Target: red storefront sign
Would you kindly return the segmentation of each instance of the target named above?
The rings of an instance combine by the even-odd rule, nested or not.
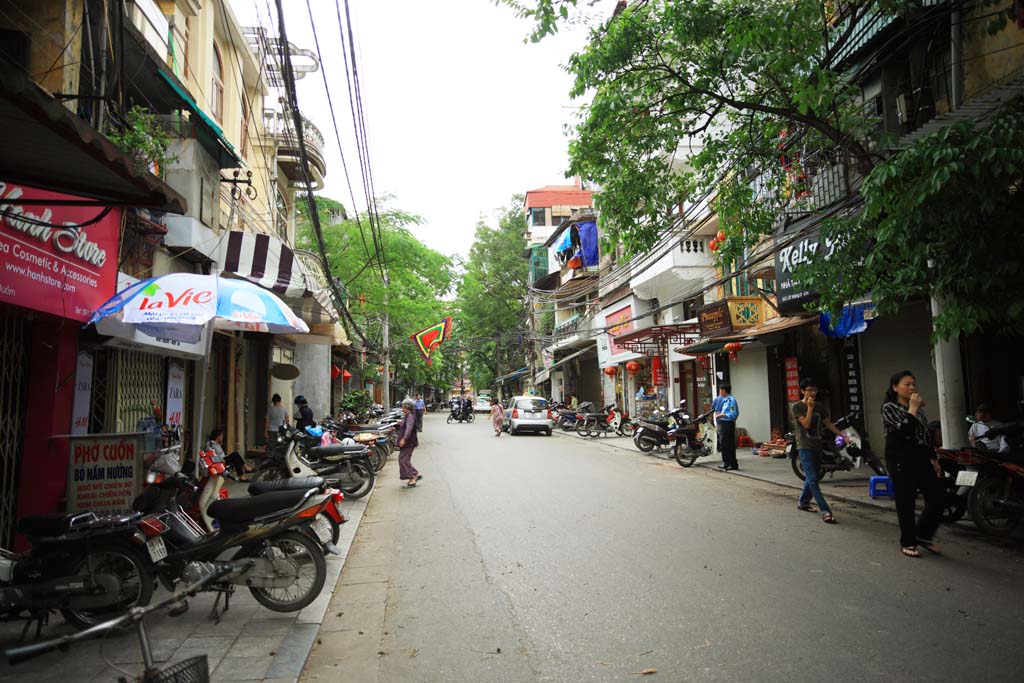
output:
[[[606,316],[606,325],[608,328],[609,346],[611,355],[630,351],[629,350],[618,346],[615,342],[616,337],[630,332],[634,329],[632,309],[630,304],[615,312]]]
[[[656,356],[651,357],[652,379],[654,386],[667,386],[667,367],[662,357]]]
[[[78,227],[97,218],[104,209],[100,207],[63,206],[58,203],[81,198],[12,184],[0,181],[0,301],[6,302],[78,321],[87,321],[94,310],[116,292],[117,256],[121,209],[112,209],[97,222]],[[51,200],[55,205],[10,203],[17,199]]]
[[[787,394],[787,401],[794,402],[801,400],[801,394],[799,384],[798,358],[794,357],[784,357],[785,383]]]

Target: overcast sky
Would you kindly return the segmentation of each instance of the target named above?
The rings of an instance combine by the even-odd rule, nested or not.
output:
[[[423,216],[424,224],[413,231],[423,242],[444,253],[467,255],[478,219],[509,203],[511,196],[542,185],[566,183],[568,141],[562,127],[572,121],[577,103],[568,98],[572,80],[562,67],[586,39],[582,26],[536,44],[522,42],[531,26],[503,5],[497,7],[492,0],[350,0],[374,183],[378,195],[394,194],[393,206]],[[364,208],[334,0],[311,0],[325,71],[329,82],[344,151],[360,212]],[[328,172],[322,194],[351,205],[321,74],[310,74],[297,83],[300,110],[326,135]],[[314,49],[314,39],[305,1],[285,0],[288,40],[300,48]],[[275,3],[257,0],[230,0],[242,25],[260,24],[276,30]],[[615,0],[600,0],[592,11],[596,16],[609,17]]]

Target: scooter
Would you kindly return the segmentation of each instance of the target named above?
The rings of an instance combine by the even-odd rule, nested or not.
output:
[[[887,475],[885,463],[874,454],[866,438],[862,436],[853,424],[861,416],[856,412],[852,412],[833,423],[843,434],[842,438],[836,437],[835,442],[823,441],[821,469],[819,473],[819,480],[827,474],[831,476],[837,471],[850,471],[865,462],[879,475]],[[801,480],[805,480],[805,475],[795,442],[795,436],[788,432],[784,437],[788,443],[787,454],[791,462],[791,466],[796,476]]]
[[[362,498],[372,490],[375,482],[374,468],[368,454],[369,448],[364,445],[355,444],[351,445],[339,444],[325,446],[319,445],[323,435],[321,427],[308,427],[305,431],[293,430],[289,431],[284,457],[285,468],[288,477],[320,476],[326,479],[331,485],[341,489],[346,497],[352,500]]]
[[[984,436],[988,439],[1004,439],[1008,445],[1006,452],[985,449],[983,441],[979,441],[979,447],[970,449],[976,460],[957,474],[956,482],[960,494],[967,496],[968,513],[976,526],[982,531],[992,536],[1003,537],[1012,534],[1024,517],[1024,422],[1013,422],[992,429]]]
[[[673,456],[682,467],[691,467],[699,457],[705,457],[715,453],[717,436],[714,427],[710,419],[714,411],[712,410],[694,418],[692,422],[684,412],[681,416],[684,420],[676,426],[676,437],[673,449]]]
[[[613,433],[619,436],[632,436],[635,427],[625,412],[618,410],[617,404],[611,404],[605,408],[605,413],[593,413],[580,428],[582,433],[586,436],[593,438]]]
[[[633,434],[634,445],[642,452],[650,452],[656,448],[660,449],[666,447],[672,446],[679,437],[677,426],[689,420],[689,416],[686,412],[686,401],[682,399],[676,409],[671,411],[662,420],[655,416],[639,419]]]
[[[460,402],[453,405],[450,413],[446,420],[447,424],[450,424],[454,421],[472,423],[475,419],[475,415],[471,405],[467,402]]]
[[[157,564],[167,554],[161,537],[167,528],[156,518],[133,514],[99,516],[91,511],[66,514],[38,515],[22,518],[16,529],[28,538],[31,548],[23,554],[0,549],[0,621],[25,621],[22,640],[34,622],[37,636],[53,611],[59,610],[68,622],[82,630],[133,607],[147,604],[152,596]]]

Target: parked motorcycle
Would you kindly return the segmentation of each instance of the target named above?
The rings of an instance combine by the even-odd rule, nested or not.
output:
[[[633,440],[636,447],[642,452],[650,452],[656,448],[661,448],[673,445],[680,435],[677,430],[677,426],[689,420],[689,415],[685,413],[687,401],[683,400],[676,409],[664,414],[657,414],[638,419],[633,434]]]
[[[677,422],[673,451],[673,457],[683,467],[691,467],[698,458],[712,455],[716,449],[716,432],[710,419],[715,411],[711,410],[691,420],[684,412],[680,416],[681,420]]]
[[[577,432],[583,436],[594,438],[613,433],[619,436],[631,436],[633,432],[633,424],[625,412],[618,410],[618,406],[614,403],[605,407],[603,412],[586,414],[582,423],[577,426]]]
[[[860,416],[858,412],[852,412],[833,423],[843,434],[842,446],[827,440],[823,442],[821,469],[819,473],[819,480],[826,475],[832,476],[836,471],[850,471],[865,462],[879,475],[886,475],[886,468],[884,463],[872,450],[866,438],[861,435],[854,425]],[[788,433],[784,436],[788,443],[787,456],[790,460],[793,471],[800,480],[806,480],[793,433]]]
[[[37,623],[37,634],[54,610],[59,610],[68,622],[82,630],[133,607],[147,605],[152,595],[156,573],[156,564],[167,554],[161,537],[167,528],[156,518],[135,514],[98,516],[92,512],[37,515],[23,518],[17,523],[17,531],[28,538],[31,548],[23,554],[0,549],[0,621],[25,620],[23,639],[32,623]]]
[[[982,531],[993,536],[1001,537],[1011,535],[1024,517],[1024,422],[1013,422],[990,429],[985,436],[989,439],[1004,438],[1009,447],[1005,452],[986,449],[983,441],[979,439],[977,448],[969,449],[975,457],[974,461],[957,474],[956,483],[961,494],[967,496],[968,512],[972,521]]]

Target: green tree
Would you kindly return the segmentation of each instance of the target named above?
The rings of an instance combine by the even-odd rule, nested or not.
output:
[[[345,215],[343,204],[325,197],[318,197],[317,206],[332,274],[342,283],[350,296],[345,303],[373,346],[370,351],[378,351],[383,338],[382,331],[383,313],[389,314],[390,359],[396,386],[409,392],[422,385],[448,386],[456,369],[445,361],[444,352],[435,352],[429,367],[422,359],[409,335],[447,316],[451,304],[444,299],[454,287],[455,273],[451,258],[429,248],[412,235],[408,227],[421,223],[420,217],[389,207],[386,199],[378,199],[381,250],[389,284],[384,284],[368,225],[364,216],[361,227],[354,219],[343,218],[340,222],[332,222],[332,216]],[[300,205],[297,218],[297,247],[313,249],[313,236],[306,205]],[[371,377],[380,360],[374,359],[372,368],[363,369]]]
[[[981,201],[992,210],[975,213],[996,226],[1008,226],[1016,219],[1014,199],[1020,186],[1019,139],[1007,129],[1002,138],[972,143],[980,131],[965,128],[895,156],[876,119],[864,112],[859,82],[865,73],[844,61],[862,18],[875,11],[890,16],[897,30],[922,22],[948,22],[948,16],[915,0],[851,0],[836,4],[819,0],[691,0],[665,3],[642,0],[618,7],[614,16],[592,31],[587,46],[569,59],[568,67],[575,79],[571,96],[591,99],[583,105],[570,142],[570,172],[596,181],[604,240],[623,243],[627,256],[645,251],[679,218],[674,209],[682,202],[713,196],[720,225],[728,237],[717,258],[720,264],[741,264],[752,247],[774,232],[780,213],[804,187],[807,160],[799,157],[801,149],[844,161],[864,182],[865,215],[829,221],[828,233],[839,238],[833,259],[799,271],[797,277],[824,292],[818,307],[835,311],[847,302],[870,295],[883,312],[894,310],[910,296],[937,296],[947,309],[935,327],[941,337],[974,330],[1001,319],[1009,330],[1024,324],[1024,313],[1015,301],[982,296],[991,278],[979,264],[999,263],[996,279],[1016,274],[997,247],[1005,238],[1015,245],[1019,235],[998,230],[991,240],[971,238],[977,219],[966,220],[937,240],[936,230],[950,221],[925,222],[935,217],[929,207],[943,207],[945,217],[965,217]],[[529,5],[506,0],[519,14],[534,21],[534,41],[554,32],[577,11],[578,0],[537,0]],[[994,175],[957,160],[974,144],[1001,164]],[[972,267],[951,269],[960,284],[936,275],[925,263],[950,265],[956,256]],[[938,254],[951,235],[958,246]],[[965,189],[952,181],[990,184]],[[905,219],[921,229],[897,229]],[[899,273],[896,287],[886,277]]]
[[[489,386],[494,378],[525,365],[526,347],[523,334],[527,313],[525,304],[528,264],[522,255],[526,245],[525,235],[527,228],[522,196],[515,196],[496,216],[496,225],[492,227],[482,220],[477,224],[474,241],[458,289],[461,330],[476,341],[465,346],[467,363],[475,386],[482,388]]]

